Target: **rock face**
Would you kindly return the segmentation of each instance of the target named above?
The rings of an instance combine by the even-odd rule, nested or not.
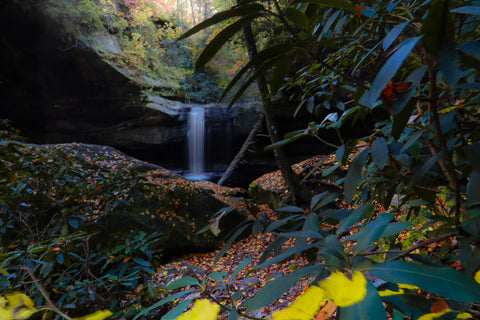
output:
[[[118,51],[114,40],[108,38],[109,34],[101,34],[94,38],[79,38],[75,41],[64,41],[68,36],[58,22],[41,10],[41,6],[32,6],[27,10],[23,10],[16,0],[1,1],[0,18],[0,28],[3,30],[0,39],[0,118],[9,118],[33,143],[61,143],[74,141],[114,146],[129,153],[138,154],[147,151],[151,153],[150,158],[171,157],[173,162],[185,161],[186,114],[191,106],[143,92],[140,85],[131,81],[123,71],[108,63],[99,55],[97,42],[101,41],[103,50]],[[238,105],[227,112],[226,107],[210,105],[207,112],[207,126],[213,145],[218,145],[215,137],[226,137],[222,128],[230,126],[233,139],[241,140],[255,122],[257,108]]]

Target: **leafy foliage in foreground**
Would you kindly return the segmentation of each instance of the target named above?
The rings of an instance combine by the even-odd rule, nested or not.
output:
[[[345,283],[334,291],[346,298],[365,289],[366,293],[360,301],[351,305],[334,302],[336,308],[316,302],[318,310],[303,310],[294,304],[276,319],[307,319],[328,318],[337,310],[336,319],[401,319],[405,316],[417,319],[466,319],[478,316],[480,301],[479,207],[480,197],[478,105],[480,101],[479,2],[435,0],[429,2],[376,0],[367,2],[301,0],[297,1],[274,1],[273,7],[262,1],[244,1],[229,11],[221,12],[187,32],[187,36],[227,19],[238,19],[208,44],[197,62],[198,67],[210,59],[232,35],[253,21],[263,21],[276,31],[267,44],[239,73],[227,90],[243,75],[250,75],[250,83],[262,73],[270,73],[270,95],[285,94],[298,106],[293,114],[306,107],[318,121],[309,123],[307,127],[286,135],[285,139],[268,148],[277,148],[309,134],[333,148],[337,162],[324,170],[326,178],[341,166],[348,166],[347,175],[334,183],[344,188],[345,208],[335,210],[325,206],[341,196],[327,191],[312,198],[310,209],[289,207],[283,210],[293,214],[269,225],[265,231],[275,231],[278,238],[265,252],[265,259],[256,268],[270,266],[296,254],[306,254],[310,264],[269,283],[252,298],[237,305],[234,299],[226,308],[231,320],[240,316],[255,319],[251,312],[267,306],[303,276],[315,277],[312,288],[340,274],[346,277],[360,273],[367,279],[365,287],[349,289]],[[360,121],[371,121],[373,128],[369,135],[355,139],[343,137],[342,131]],[[337,131],[338,139],[327,142],[322,135],[327,130]],[[296,238],[295,245],[282,251],[282,245],[291,238]],[[429,245],[448,241],[430,251]],[[215,300],[215,291],[208,290],[211,299]]]
[[[58,307],[73,315],[88,313],[92,310],[107,308],[113,311],[128,310],[136,300],[124,298],[136,292],[144,299],[150,299],[148,287],[155,265],[162,261],[164,252],[180,254],[183,247],[213,247],[216,243],[215,237],[194,237],[195,230],[209,222],[210,215],[224,205],[185,179],[158,167],[135,160],[129,160],[111,147],[108,153],[99,146],[77,145],[37,146],[9,139],[19,136],[6,124],[0,143],[0,256],[0,290],[2,294],[17,291],[28,293],[38,306],[44,299],[38,286],[31,281],[33,276],[41,279],[41,284]]]

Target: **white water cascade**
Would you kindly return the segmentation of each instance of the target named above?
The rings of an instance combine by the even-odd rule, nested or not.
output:
[[[205,140],[205,109],[202,107],[196,106],[192,107],[188,115],[188,149],[189,171],[188,178],[195,181],[207,179],[204,171],[205,161],[204,138]]]

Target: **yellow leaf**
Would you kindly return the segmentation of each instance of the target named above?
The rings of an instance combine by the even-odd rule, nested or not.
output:
[[[319,286],[325,291],[326,297],[329,301],[330,300],[340,307],[347,307],[357,303],[363,300],[367,293],[366,284],[367,286],[367,281],[364,275],[358,271],[354,271],[351,280],[344,273],[337,271],[333,271],[330,277],[319,282]]]
[[[470,313],[464,312],[465,313],[461,313],[457,315],[456,319],[473,319],[473,317]]]
[[[399,291],[395,291],[387,289],[386,290],[382,290],[378,291],[380,297],[391,296],[395,295],[399,295],[404,294],[404,290],[403,289],[399,289]]]
[[[11,318],[11,313],[7,310],[1,307],[0,308],[0,319],[5,320],[13,320],[12,316]]]
[[[273,320],[309,320],[313,319],[315,315],[318,311],[326,299],[325,293],[323,289],[317,286],[311,286],[308,290],[296,299],[291,305],[284,309],[273,313]]]
[[[15,292],[6,296],[8,303],[5,310],[10,313],[11,319],[21,320],[30,318],[32,315],[38,311],[35,307],[33,300],[25,294],[19,292]]]
[[[420,289],[420,288],[414,285],[406,284],[400,284],[402,283],[398,284],[398,287],[404,289],[416,290]]]
[[[474,278],[477,283],[480,283],[480,270],[479,270],[475,273]]]
[[[102,320],[107,318],[112,315],[112,312],[108,310],[99,310],[101,311],[96,311],[95,313],[79,318],[74,318],[74,320]]]
[[[210,301],[206,299],[197,300],[191,310],[179,316],[176,320],[216,320],[220,309],[219,305]]]
[[[449,308],[440,312],[425,314],[418,318],[418,320],[432,320],[441,318],[441,317],[447,313],[448,313],[451,311]]]

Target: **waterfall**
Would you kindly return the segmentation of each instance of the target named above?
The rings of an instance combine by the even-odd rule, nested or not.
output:
[[[207,178],[204,171],[204,157],[205,121],[205,111],[203,107],[197,107],[192,107],[188,116],[188,149],[189,171],[188,177],[192,180],[203,180]]]

